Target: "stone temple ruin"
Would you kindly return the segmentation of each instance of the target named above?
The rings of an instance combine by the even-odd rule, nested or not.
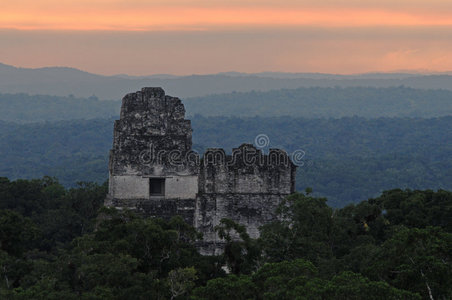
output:
[[[250,236],[256,238],[259,234],[259,227],[275,219],[275,209],[284,198],[294,192],[296,167],[284,151],[276,149],[270,149],[268,154],[264,154],[251,144],[243,144],[238,148],[234,148],[230,154],[219,148],[210,148],[201,156],[192,149],[192,132],[190,120],[185,120],[185,109],[180,99],[165,95],[163,88],[144,88],[139,92],[127,94],[122,101],[120,119],[115,121],[113,147],[110,152],[109,173],[109,192],[105,201],[105,206],[132,210],[143,216],[169,218],[178,214],[187,222],[203,233],[203,239],[198,248],[202,254],[217,254],[222,251],[223,241],[217,237],[214,228],[222,218],[229,218],[245,226]]]

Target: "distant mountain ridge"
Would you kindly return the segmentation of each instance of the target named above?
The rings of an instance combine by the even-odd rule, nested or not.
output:
[[[358,116],[370,119],[384,117],[407,117],[428,118],[452,115],[452,90],[435,90],[415,89],[404,87],[375,88],[369,87],[325,88],[315,87],[306,88],[274,90],[262,92],[235,92],[227,94],[210,95],[204,97],[182,98],[188,115],[248,117],[258,116],[265,117],[287,116],[309,118],[336,118]],[[99,101],[97,97],[82,98],[39,95],[17,94],[0,94],[0,120],[21,123],[81,119],[107,118],[119,115],[121,101]]]
[[[135,76],[123,75],[107,76],[94,74],[68,67],[50,67],[34,69],[26,68],[18,68],[0,63],[0,93],[23,93],[62,96],[89,97],[94,95],[103,100],[118,100],[127,93],[138,90],[145,86],[161,86],[171,95],[183,98],[234,92],[266,91],[278,89],[294,89],[302,87],[350,87],[354,86],[381,87],[404,86],[423,89],[445,89],[452,90],[452,76],[448,74],[425,75],[417,73],[375,73],[352,75],[341,75],[314,73],[291,73],[265,72],[253,74],[234,72],[230,72],[208,75],[175,76],[166,74],[145,76]]]
[[[240,92],[183,99],[187,111],[187,115],[192,116],[197,114],[205,116],[224,116],[245,117],[262,116],[266,117],[285,116],[311,118],[336,118],[358,116],[367,118],[394,117],[409,117],[428,118],[452,115],[452,90],[436,90],[416,89],[398,86],[382,88],[368,87],[349,87],[343,88],[333,87],[305,87],[294,89],[286,89],[266,91]]]

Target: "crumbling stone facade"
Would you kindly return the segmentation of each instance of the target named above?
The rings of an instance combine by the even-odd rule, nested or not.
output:
[[[115,121],[113,147],[110,152],[109,173],[109,192],[105,202],[106,206],[133,210],[145,216],[168,218],[179,214],[205,236],[199,246],[200,252],[204,254],[217,254],[221,252],[223,243],[215,233],[214,228],[222,218],[229,218],[245,226],[251,237],[256,238],[259,234],[258,227],[275,219],[275,209],[286,196],[294,192],[296,167],[284,151],[271,148],[268,154],[264,154],[249,143],[234,149],[229,156],[223,149],[213,148],[207,149],[202,157],[192,150],[192,132],[190,120],[185,120],[185,109],[180,99],[166,95],[162,88],[143,88],[142,90],[125,96],[122,101],[120,119]]]

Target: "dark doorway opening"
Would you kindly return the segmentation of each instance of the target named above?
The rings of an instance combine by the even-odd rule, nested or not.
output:
[[[150,178],[150,196],[164,196],[165,192],[165,179],[163,178]]]

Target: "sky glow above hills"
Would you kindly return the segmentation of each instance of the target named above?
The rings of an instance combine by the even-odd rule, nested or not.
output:
[[[452,1],[437,0],[359,1],[331,0],[321,1],[233,0],[188,1],[184,0],[148,1],[142,0],[58,0],[7,0],[0,3],[0,62],[22,67],[69,66],[96,73],[107,74],[125,73],[133,75],[144,75],[160,73],[185,74],[200,74],[230,71],[251,72],[272,71],[295,72],[321,72],[346,74],[378,71],[382,72],[402,70],[431,71],[451,71],[452,65]]]

